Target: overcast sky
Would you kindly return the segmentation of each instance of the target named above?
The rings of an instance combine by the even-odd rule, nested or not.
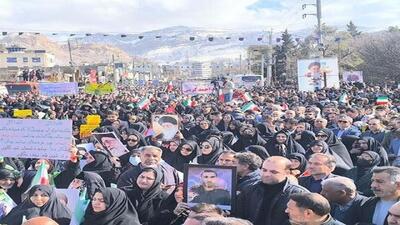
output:
[[[303,11],[301,7],[302,4],[315,2],[315,0],[0,0],[0,31],[83,32],[128,33],[135,33],[175,26],[186,26],[218,29],[241,30],[268,30],[272,28],[277,32],[285,29],[294,30],[313,27],[316,23],[316,18],[312,16],[302,20],[302,13],[311,13],[315,12],[315,7],[309,6]],[[323,21],[329,25],[344,27],[350,20],[365,30],[382,30],[392,25],[400,25],[400,0],[321,0]]]

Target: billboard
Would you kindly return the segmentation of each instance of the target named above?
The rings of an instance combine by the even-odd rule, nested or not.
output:
[[[344,71],[343,74],[343,81],[349,83],[357,82],[361,83],[365,82],[363,80],[363,72],[361,71]]]
[[[338,62],[337,58],[318,58],[314,59],[306,59],[298,60],[297,64],[298,74],[298,87],[300,91],[313,91],[324,88],[325,86],[329,88],[333,87],[338,88],[340,84],[339,80],[339,76]]]

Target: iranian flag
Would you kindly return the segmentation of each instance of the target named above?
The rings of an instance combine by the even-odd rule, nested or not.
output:
[[[192,98],[188,98],[182,102],[182,105],[186,107],[189,107],[187,106],[192,107],[192,103],[193,103],[191,99]]]
[[[387,105],[389,102],[388,96],[381,96],[379,97],[378,97],[376,101],[376,105]]]
[[[143,109],[148,108],[151,102],[150,101],[147,97],[144,97],[144,98],[140,100],[137,104],[137,106],[139,109]]]
[[[241,107],[241,111],[244,112],[248,111],[249,110],[254,111],[258,111],[259,109],[257,105],[252,102],[249,102],[247,103]]]
[[[242,95],[242,99],[245,103],[246,102],[252,101],[252,96],[247,92],[243,94]]]
[[[47,165],[43,162],[42,162],[38,170],[31,183],[31,187],[35,185],[49,185],[49,178],[46,166]]]

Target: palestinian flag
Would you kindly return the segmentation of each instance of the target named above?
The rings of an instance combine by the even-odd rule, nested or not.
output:
[[[140,100],[137,104],[137,107],[140,109],[144,109],[148,108],[151,102],[150,101],[147,97],[144,97],[144,98]]]
[[[248,111],[249,110],[254,111],[258,111],[259,109],[257,105],[252,102],[249,102],[245,104],[241,107],[241,111],[244,112]]]
[[[46,164],[43,162],[42,162],[31,183],[31,187],[35,185],[48,185],[50,184],[49,179],[48,173],[46,168]]]
[[[339,98],[339,103],[347,104],[349,100],[348,97],[347,93],[342,94]]]
[[[378,97],[376,101],[376,105],[387,105],[389,102],[388,96],[381,96],[379,97]]]
[[[243,101],[246,102],[252,101],[252,96],[247,92],[243,94],[242,93],[242,97],[241,95]]]

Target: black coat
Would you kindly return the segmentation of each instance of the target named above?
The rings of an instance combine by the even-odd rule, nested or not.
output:
[[[243,177],[239,177],[237,181],[237,188],[236,188],[238,192],[241,192],[249,187],[254,185],[260,181],[261,179],[260,170],[256,170],[251,172],[250,173]]]
[[[238,197],[237,204],[236,212],[234,216],[248,220],[255,223],[258,217],[259,212],[263,202],[264,190],[261,181],[256,184],[246,189],[240,193]],[[298,193],[309,192],[304,188],[296,184],[292,184],[290,181],[286,181],[286,183],[282,191],[278,195],[273,198],[270,209],[267,214],[268,220],[264,225],[290,225],[288,216],[285,212],[290,195],[294,193]]]
[[[312,176],[308,176],[306,177],[299,177],[298,180],[299,185],[300,185],[310,191],[311,184],[314,179]],[[334,178],[332,177],[337,177],[337,175],[331,174],[330,174],[324,179]]]
[[[376,205],[379,202],[380,198],[378,197],[371,197],[365,199],[359,203],[360,204],[355,206],[357,206],[355,212],[352,217],[353,217],[353,221],[356,223],[368,223],[372,224],[373,217]],[[385,225],[387,225],[387,220],[385,220]],[[351,225],[353,224],[348,224]]]

